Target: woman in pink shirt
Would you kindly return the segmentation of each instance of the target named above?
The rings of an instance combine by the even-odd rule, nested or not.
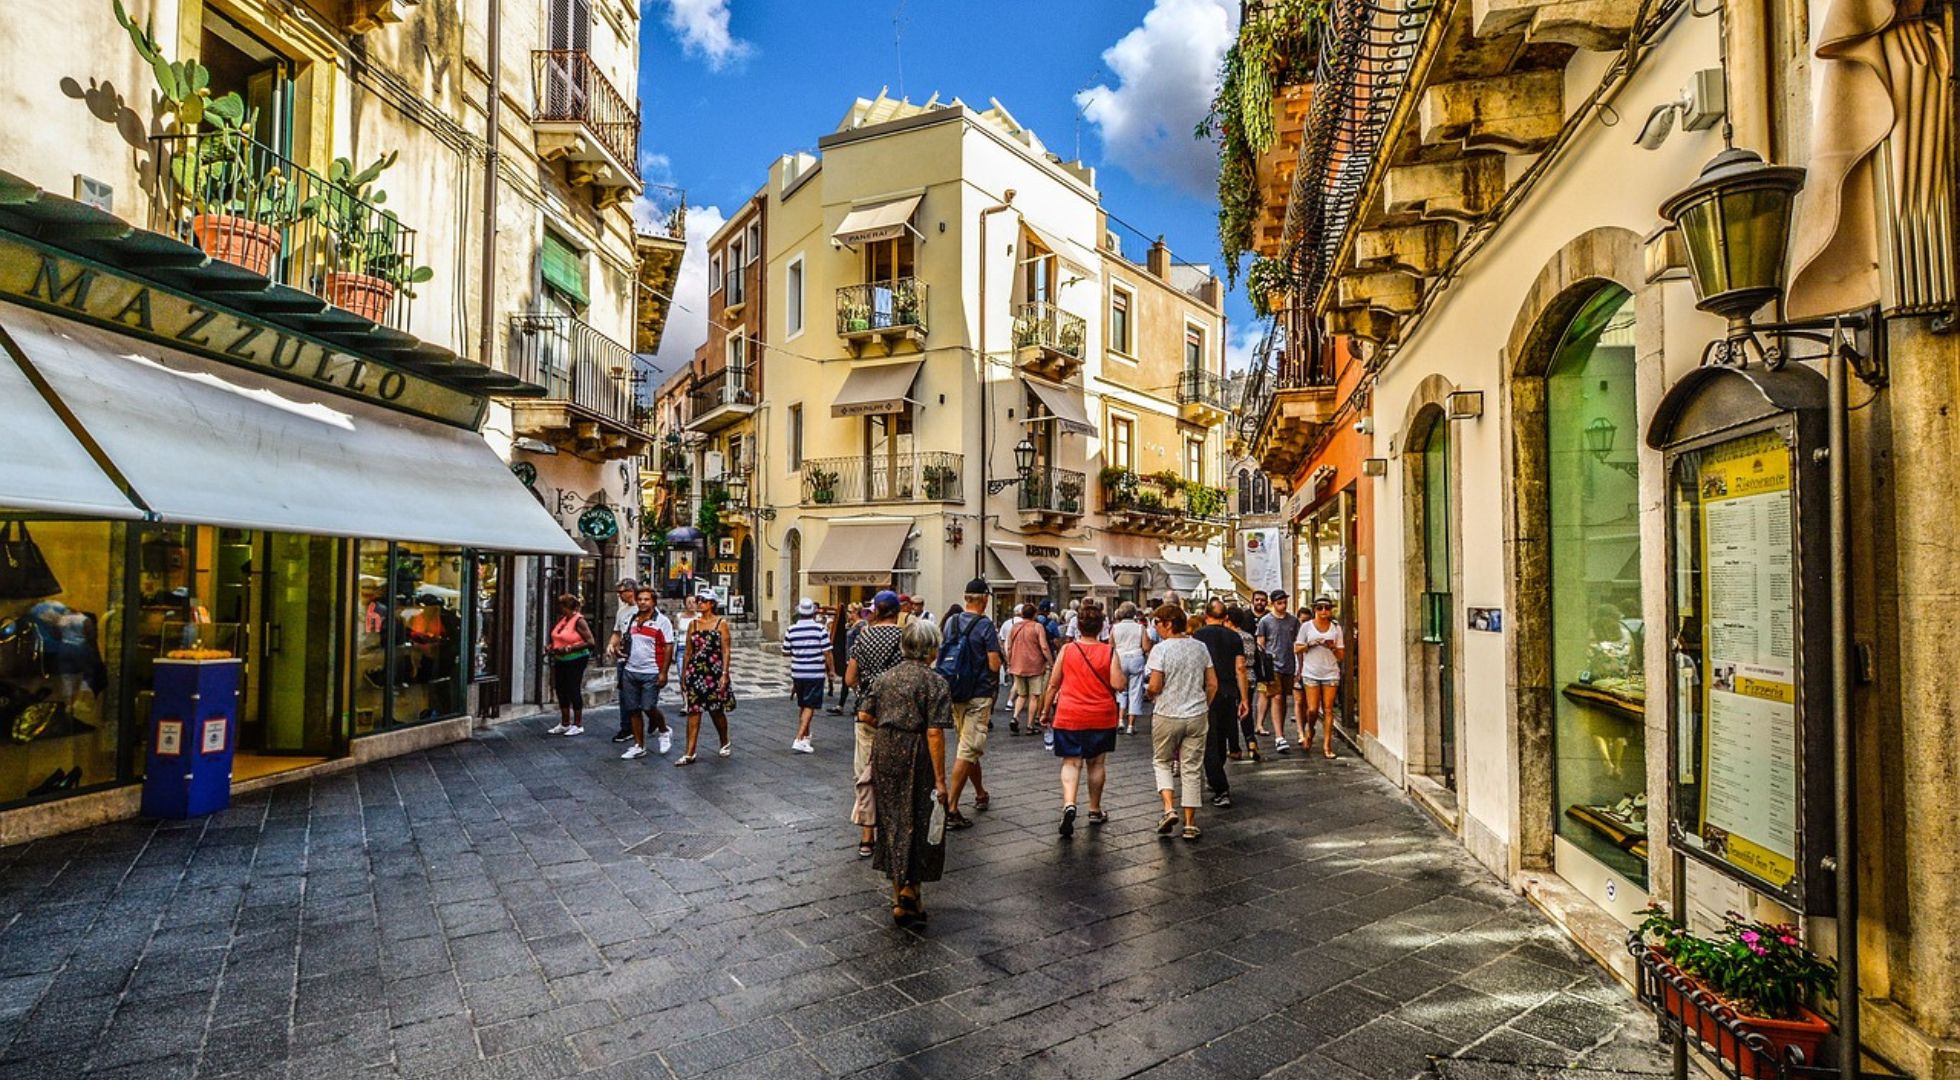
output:
[[[1037,709],[1045,688],[1047,672],[1052,658],[1046,628],[1034,616],[1033,604],[1027,604],[1021,609],[1022,619],[1010,630],[1004,643],[1006,652],[1005,669],[1012,679],[1015,702],[1010,718],[1010,735],[1020,734],[1019,718],[1024,707],[1028,710],[1028,732],[1037,733],[1041,712]]]
[[[1065,839],[1073,835],[1079,781],[1085,768],[1088,774],[1089,822],[1093,825],[1108,821],[1100,803],[1106,776],[1105,757],[1116,745],[1121,716],[1118,695],[1127,687],[1127,678],[1112,645],[1098,641],[1106,617],[1100,604],[1084,603],[1078,615],[1080,637],[1060,647],[1041,705],[1041,716],[1053,702],[1054,752],[1063,759],[1060,773],[1063,807],[1059,833]]]

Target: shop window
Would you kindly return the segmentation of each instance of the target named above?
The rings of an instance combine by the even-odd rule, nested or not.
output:
[[[1554,736],[1554,804],[1560,837],[1644,888],[1646,880],[1645,698],[1638,473],[1634,463],[1634,436],[1641,428],[1635,398],[1634,304],[1626,291],[1610,287],[1588,302],[1568,329],[1546,379],[1550,522],[1550,556],[1553,681],[1557,688]]]
[[[0,524],[0,547],[7,557],[0,560],[0,805],[61,794],[118,780],[117,753],[122,717],[119,702],[125,672],[114,639],[121,629],[119,613],[129,610],[124,595],[124,526],[103,522],[10,520]]]
[[[431,545],[365,540],[359,543],[357,566],[360,603],[356,613],[354,703],[354,735],[361,735],[462,714],[466,705],[462,600],[468,589],[463,551]]]

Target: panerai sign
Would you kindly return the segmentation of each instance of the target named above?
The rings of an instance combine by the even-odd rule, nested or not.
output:
[[[197,354],[446,423],[474,428],[483,407],[482,398],[337,349],[312,337],[236,315],[189,296],[123,276],[110,268],[51,252],[11,236],[0,234],[0,297]]]

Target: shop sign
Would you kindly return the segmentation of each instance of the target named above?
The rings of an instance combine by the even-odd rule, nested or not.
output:
[[[1032,558],[1044,557],[1051,558],[1060,558],[1062,554],[1060,547],[1028,544],[1025,548],[1026,554]]]
[[[577,525],[579,534],[591,540],[601,542],[609,540],[618,535],[620,526],[618,519],[610,508],[602,506],[587,508],[579,515]]]
[[[1240,530],[1241,559],[1245,569],[1245,579],[1254,589],[1269,592],[1282,587],[1281,551],[1278,528],[1266,527]]]
[[[740,573],[740,565],[738,561],[718,561],[713,564],[712,572],[719,575],[734,575]]]
[[[338,349],[312,337],[237,315],[188,295],[133,279],[107,266],[51,252],[14,236],[0,234],[0,298],[280,378],[456,426],[475,428],[485,406],[483,398]]]

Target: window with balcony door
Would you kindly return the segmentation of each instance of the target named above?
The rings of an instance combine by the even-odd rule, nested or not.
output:
[[[1186,438],[1184,445],[1184,474],[1187,481],[1194,483],[1204,483],[1203,458],[1204,444],[1202,440]]]
[[[1111,467],[1126,470],[1134,470],[1134,421],[1129,418],[1112,416],[1110,420],[1109,463]]]
[[[914,277],[914,255],[912,238],[909,233],[892,239],[868,242],[864,246],[865,279],[866,283],[892,285],[900,279]]]
[[[787,337],[793,337],[803,332],[805,315],[804,260],[800,256],[788,264],[785,274],[785,325]]]
[[[545,100],[538,104],[546,115],[557,117],[585,117],[590,114],[589,105],[592,91],[590,70],[585,60],[590,51],[592,16],[590,0],[546,0],[547,46],[550,56],[544,89]]]
[[[746,296],[744,269],[747,261],[745,255],[746,242],[744,237],[738,235],[731,243],[728,249],[726,261],[727,274],[726,289],[726,305],[733,306],[745,302]]]
[[[752,223],[747,227],[746,243],[747,262],[752,263],[759,258],[761,247],[760,230],[759,223]]]
[[[722,270],[722,259],[720,254],[716,253],[710,257],[709,287],[712,294],[718,294],[723,291],[724,285]]]
[[[880,500],[908,497],[912,492],[914,462],[914,419],[911,406],[898,413],[867,416],[865,420],[865,493],[869,500]]]
[[[1191,372],[1201,371],[1205,369],[1205,352],[1204,331],[1199,327],[1187,326],[1185,338],[1185,370]]]
[[[1031,233],[1024,233],[1022,243],[1024,253],[1022,284],[1023,300],[1030,303],[1055,303],[1058,299],[1059,284],[1057,258]]]
[[[1109,320],[1109,350],[1127,355],[1132,352],[1131,327],[1132,296],[1127,290],[1112,287],[1111,294]]]
[[[294,64],[239,23],[206,6],[200,29],[200,62],[211,71],[210,95],[215,98],[234,91],[242,98],[252,119],[252,139],[276,155],[290,159],[294,152]]]
[[[736,403],[742,400],[742,393],[746,383],[746,366],[748,343],[746,336],[737,327],[736,331],[729,334],[725,343],[725,369],[723,373],[722,399],[724,403]]]

